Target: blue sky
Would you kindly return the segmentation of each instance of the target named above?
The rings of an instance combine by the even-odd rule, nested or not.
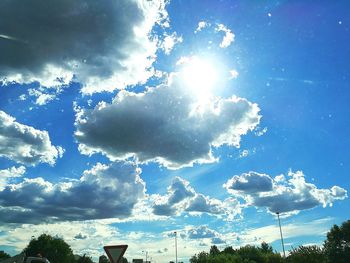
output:
[[[77,254],[101,255],[103,245],[129,244],[126,255],[129,259],[144,257],[145,250],[156,263],[174,260],[174,230],[178,233],[179,258],[185,262],[193,255],[215,244],[220,248],[270,242],[277,251],[281,250],[275,212],[281,212],[286,249],[303,244],[322,244],[326,233],[331,226],[347,220],[350,161],[347,151],[350,146],[349,101],[349,21],[347,1],[182,1],[105,0],[94,3],[81,0],[72,2],[58,2],[49,7],[39,2],[24,5],[20,1],[0,2],[0,249],[13,255],[22,250],[31,237],[46,233],[63,236]]]

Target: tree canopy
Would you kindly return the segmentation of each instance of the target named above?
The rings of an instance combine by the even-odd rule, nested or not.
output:
[[[338,225],[334,225],[331,229],[327,234],[327,238],[324,244],[325,254],[327,258],[330,263],[346,263],[350,262],[350,220],[341,223],[343,224],[339,227]]]
[[[4,260],[11,257],[10,255],[3,251],[0,251],[0,260]]]
[[[231,247],[227,247],[221,252],[215,245],[211,247],[209,253],[203,251],[193,256],[190,260],[191,263],[278,263],[283,262],[283,260],[279,253],[274,253],[271,246],[264,242],[260,247],[253,246],[249,245],[235,249]]]
[[[27,246],[23,251],[27,256],[38,256],[39,254],[48,259],[52,263],[74,263],[75,261],[74,256],[72,250],[68,244],[61,238],[57,237],[53,237],[47,234],[43,234],[36,238],[32,239]]]

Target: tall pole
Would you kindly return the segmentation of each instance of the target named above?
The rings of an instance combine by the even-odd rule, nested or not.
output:
[[[281,225],[280,220],[279,214],[281,213],[277,212],[276,213],[278,217],[279,226],[281,239],[283,252],[284,258],[286,257],[285,253],[284,242],[283,238]]]
[[[148,251],[141,251],[145,253],[145,262],[147,263],[147,261]]]
[[[176,259],[175,263],[179,262],[177,260],[177,232],[176,231],[174,232],[175,236],[175,251]]]

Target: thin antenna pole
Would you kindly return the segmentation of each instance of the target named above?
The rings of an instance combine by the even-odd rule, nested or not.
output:
[[[283,252],[284,258],[286,257],[285,253],[284,242],[283,238],[281,225],[280,221],[279,212],[276,212],[276,213],[278,217],[279,226],[281,239]]]
[[[175,247],[176,261],[175,263],[179,262],[178,261],[177,256],[177,232],[176,231],[174,232],[175,236]]]

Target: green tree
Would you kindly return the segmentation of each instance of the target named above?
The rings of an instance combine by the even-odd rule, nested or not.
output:
[[[244,259],[252,261],[258,263],[265,263],[265,258],[263,254],[260,250],[260,249],[254,246],[249,245],[245,245],[247,246],[241,247],[237,250],[238,255],[240,255],[242,259]]]
[[[57,237],[53,237],[46,234],[42,234],[36,239],[32,239],[27,246],[23,251],[27,256],[36,256],[40,254],[48,259],[52,263],[76,263],[74,258],[73,253],[69,245],[61,238]]]
[[[193,263],[206,263],[210,261],[208,261],[209,259],[209,254],[206,252],[203,251],[201,252],[197,255],[197,254],[190,258],[190,262]]]
[[[266,242],[262,242],[261,245],[260,249],[262,253],[267,254],[273,253],[273,249],[272,246],[271,246],[267,243]]]
[[[91,257],[89,257],[84,254],[83,256],[78,258],[78,260],[76,260],[76,263],[94,263]]]
[[[324,248],[326,257],[328,262],[333,263],[346,263],[350,262],[350,220],[343,222],[341,226],[334,225],[331,229],[327,234],[327,238],[324,244]]]
[[[327,261],[326,260],[323,249],[319,247],[314,245],[315,246],[300,246],[297,248],[293,248],[289,253],[287,260],[288,263],[305,263],[303,262],[312,263],[324,263]]]
[[[274,253],[270,254],[267,254],[265,255],[266,263],[281,263],[285,262],[281,255],[278,253]]]
[[[11,256],[5,252],[4,251],[0,251],[0,260],[4,260],[10,258]]]
[[[232,247],[233,246],[228,246],[230,247],[226,247],[223,251],[223,253],[228,254],[234,255],[236,252]]]
[[[210,263],[245,263],[241,258],[241,257],[237,255],[234,255],[222,253],[214,256],[210,255],[208,261]]]
[[[99,263],[110,263],[110,262],[106,256],[104,255],[103,255],[99,257]]]
[[[210,251],[210,255],[213,256],[217,255],[221,252],[220,251],[216,245],[212,245],[214,246],[211,246]]]

